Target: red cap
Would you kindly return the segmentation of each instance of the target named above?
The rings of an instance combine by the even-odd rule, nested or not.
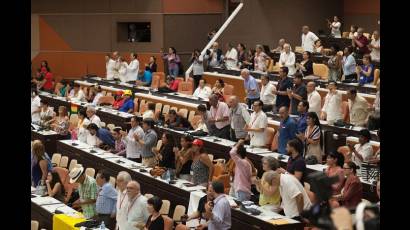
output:
[[[117,95],[121,96],[123,93],[123,92],[124,91],[120,90],[116,92],[116,96]]]
[[[196,145],[202,147],[203,145],[203,141],[199,139],[195,139],[192,143],[194,145]]]

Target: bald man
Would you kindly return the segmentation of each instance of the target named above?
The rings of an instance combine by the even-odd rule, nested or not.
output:
[[[246,124],[249,124],[250,119],[250,115],[248,111],[247,110],[247,105],[243,103],[239,103],[239,99],[235,96],[231,96],[228,100],[228,105],[230,109],[229,114],[230,122],[231,120],[230,127],[231,125],[230,132],[230,139],[235,142],[239,139],[245,139],[248,133],[244,130]]]
[[[364,29],[360,27],[357,32],[357,37],[353,37],[352,41],[352,45],[354,48],[356,53],[361,57],[365,54],[369,54],[370,52],[369,48],[368,47],[369,41],[367,37],[363,35]]]
[[[251,108],[251,106],[255,100],[256,101],[259,100],[260,96],[260,92],[258,84],[253,76],[250,75],[250,71],[246,68],[245,67],[242,71],[241,69],[241,76],[244,80],[244,86],[246,94],[246,100],[249,108]]]
[[[315,90],[316,86],[315,82],[312,81],[308,83],[306,89],[307,87],[307,99],[309,103],[309,108],[308,112],[315,112],[320,118],[321,104],[321,98],[320,94]]]
[[[302,34],[301,38],[302,43],[301,45],[303,49],[303,51],[306,51],[313,52],[314,43],[319,39],[313,32],[311,32],[308,26],[303,26],[302,29]]]
[[[127,210],[125,215],[126,219],[125,225],[122,229],[120,226],[120,229],[132,230],[143,229],[148,218],[149,214],[147,208],[147,198],[140,193],[140,184],[136,181],[129,181],[126,187],[127,191],[127,197],[128,201],[125,210]]]

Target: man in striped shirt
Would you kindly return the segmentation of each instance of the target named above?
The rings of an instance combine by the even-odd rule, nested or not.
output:
[[[115,189],[111,183],[109,183],[110,177],[105,171],[100,171],[96,177],[96,181],[99,188],[96,201],[96,209],[97,213],[96,220],[100,222],[103,220],[108,229],[114,229],[115,227],[116,207],[117,197],[117,193]]]
[[[78,190],[79,192],[79,199],[73,203],[73,207],[77,207],[81,206],[83,215],[87,218],[93,218],[96,214],[96,208],[95,204],[97,195],[97,186],[96,182],[94,178],[87,175],[83,172],[85,171],[83,167],[76,167],[70,171],[69,175],[70,179],[70,183],[79,183],[80,185]]]

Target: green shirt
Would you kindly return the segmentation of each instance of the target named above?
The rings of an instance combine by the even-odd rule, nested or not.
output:
[[[79,187],[79,195],[81,200],[84,201],[92,200],[96,200],[97,196],[97,185],[95,179],[91,177],[86,175],[86,177],[83,183]],[[83,211],[83,215],[84,215],[86,219],[94,217],[97,213],[96,212],[96,204],[94,203],[92,204],[81,205]]]

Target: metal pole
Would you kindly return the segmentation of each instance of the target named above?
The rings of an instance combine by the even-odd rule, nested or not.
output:
[[[243,6],[243,3],[241,2],[232,13],[224,23],[213,37],[201,52],[200,56],[203,56],[206,52],[219,37],[221,34],[235,17],[239,12]],[[185,73],[185,81],[187,81],[189,77],[193,67],[193,65],[192,63]]]

